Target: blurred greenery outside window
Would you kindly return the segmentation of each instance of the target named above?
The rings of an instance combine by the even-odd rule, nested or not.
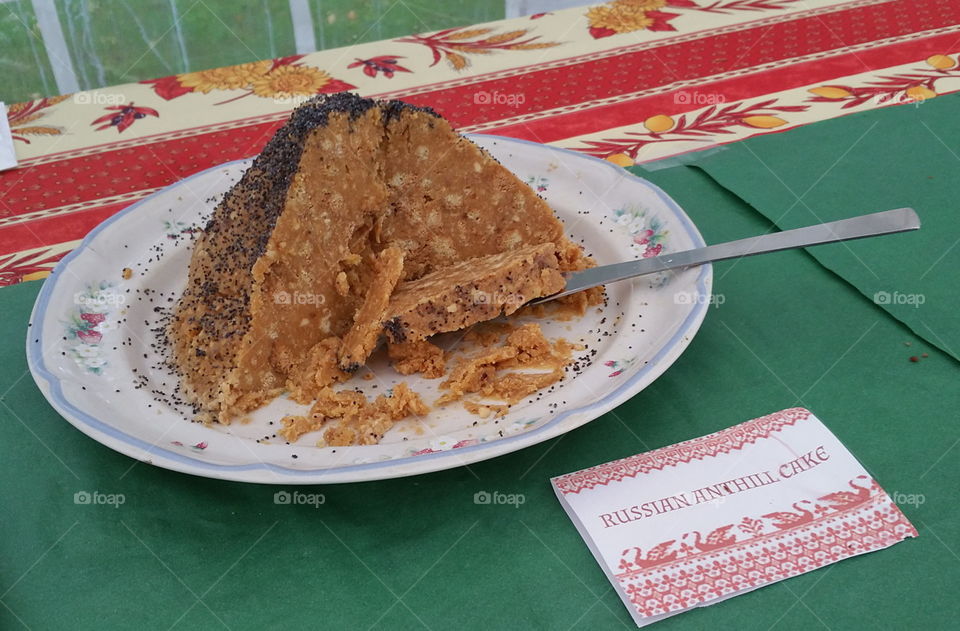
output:
[[[8,103],[216,67],[368,42],[500,19],[580,3],[576,0],[0,0],[0,100]]]

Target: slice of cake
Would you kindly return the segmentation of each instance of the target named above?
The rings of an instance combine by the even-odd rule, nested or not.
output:
[[[366,289],[366,295],[355,315],[353,327],[345,334],[339,353],[339,365],[345,372],[352,372],[359,368],[375,348],[389,310],[390,298],[403,272],[403,251],[396,247],[390,247],[383,250],[376,258],[376,269],[370,284]]]
[[[184,395],[196,408],[200,419],[226,422],[287,390],[299,400],[315,397],[324,387],[344,378],[343,363],[351,367],[368,352],[372,327],[387,292],[382,292],[363,310],[372,289],[385,287],[391,268],[383,253],[393,247],[403,255],[399,282],[410,282],[470,259],[512,252],[524,247],[551,244],[560,271],[579,269],[590,263],[564,235],[561,223],[542,199],[487,153],[457,133],[435,112],[396,101],[380,102],[342,93],[317,97],[296,109],[217,207],[194,248],[185,291],[176,308],[170,330],[174,365],[182,377]]]
[[[513,313],[528,301],[560,291],[565,285],[554,243],[522,246],[516,250],[465,260],[437,270],[412,281],[396,284],[402,268],[402,254],[395,248],[386,249],[381,255],[393,251],[381,277],[376,277],[357,315],[354,326],[344,338],[339,363],[342,370],[352,372],[364,363],[376,346],[379,335],[383,329],[392,345],[422,341],[435,334],[463,329],[473,324]]]
[[[556,247],[553,243],[524,246],[511,251],[463,261],[398,286],[387,307],[384,328],[389,341],[395,344],[423,340],[437,333],[460,330],[472,324],[511,314],[530,300],[555,293],[565,288],[565,281],[559,269]]]

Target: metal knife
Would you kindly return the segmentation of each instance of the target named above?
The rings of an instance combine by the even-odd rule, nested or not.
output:
[[[912,208],[900,208],[801,228],[767,234],[654,257],[600,266],[580,271],[564,273],[567,282],[565,289],[557,293],[531,301],[527,304],[538,304],[594,287],[643,275],[679,268],[697,266],[705,263],[803,247],[915,230],[920,229],[920,219]]]

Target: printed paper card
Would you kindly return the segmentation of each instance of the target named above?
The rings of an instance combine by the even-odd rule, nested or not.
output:
[[[887,547],[918,533],[885,492],[829,430],[810,411],[796,407],[752,420],[716,433],[551,479],[559,499],[639,626],[643,626],[693,607],[704,606],[857,555]]]
[[[0,171],[12,168],[17,166],[17,162],[12,135],[7,116],[7,109],[3,102],[0,102]]]

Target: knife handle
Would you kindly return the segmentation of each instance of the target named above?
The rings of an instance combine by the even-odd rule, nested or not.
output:
[[[912,208],[900,208],[826,223],[762,235],[660,256],[596,267],[566,274],[567,286],[563,291],[531,302],[535,304],[581,291],[593,287],[621,280],[672,269],[689,267],[711,262],[797,248],[915,230],[920,227],[920,219]]]

